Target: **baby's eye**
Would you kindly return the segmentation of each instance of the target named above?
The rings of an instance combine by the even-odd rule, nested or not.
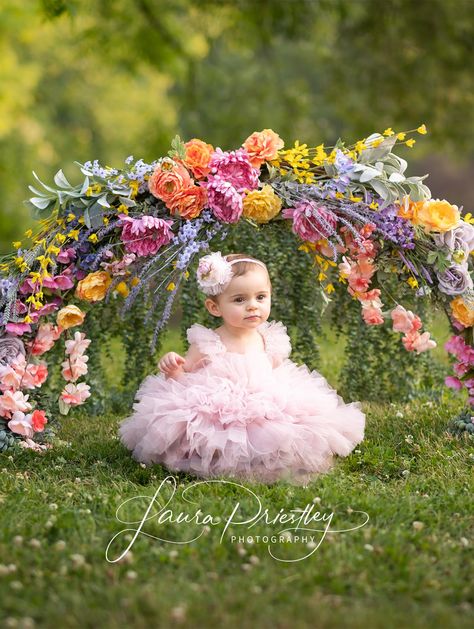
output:
[[[240,297],[238,297],[233,301],[238,302],[240,303],[243,299]]]
[[[261,299],[259,298],[265,299],[266,295],[262,294],[263,295],[259,295],[258,298]]]

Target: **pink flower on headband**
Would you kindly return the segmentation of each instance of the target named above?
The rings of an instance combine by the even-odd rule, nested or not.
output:
[[[225,286],[233,278],[232,265],[224,258],[220,252],[216,252],[204,256],[200,259],[197,271],[197,282],[202,291],[207,295],[215,295],[223,290]]]

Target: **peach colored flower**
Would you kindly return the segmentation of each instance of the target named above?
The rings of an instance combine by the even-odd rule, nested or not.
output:
[[[193,182],[187,169],[182,164],[168,158],[164,158],[162,162],[157,165],[148,183],[151,194],[160,199],[167,205],[172,201],[175,195],[183,190],[192,186]]]
[[[83,355],[85,351],[91,343],[91,339],[86,339],[84,333],[76,331],[74,335],[74,339],[70,339],[65,342],[66,350],[66,354],[77,357]]]
[[[283,148],[284,143],[277,133],[270,129],[265,129],[262,131],[252,133],[245,141],[242,146],[247,152],[249,156],[250,162],[254,167],[259,168],[263,162],[272,160],[277,158],[278,151]]]
[[[378,325],[383,323],[384,321],[381,310],[376,307],[368,306],[370,307],[362,308],[362,314],[364,321],[367,325]]]
[[[20,385],[21,375],[16,372],[11,365],[5,366],[0,365],[0,390],[3,391],[10,389],[14,391],[17,390]]]
[[[30,389],[39,388],[46,381],[48,374],[48,370],[46,362],[42,362],[37,364],[30,363],[26,366],[26,370],[24,372],[22,383],[22,387]]]
[[[15,411],[12,415],[12,417],[8,423],[8,428],[13,432],[24,436],[30,439],[33,435],[34,431],[31,421],[31,414],[26,415],[21,411]]]
[[[436,342],[430,338],[430,333],[425,331],[422,335],[417,331],[413,331],[406,334],[402,339],[403,344],[408,351],[415,351],[418,353],[420,353],[436,347]]]
[[[210,171],[209,164],[211,156],[214,151],[214,147],[211,145],[206,143],[199,139],[194,138],[184,144],[186,152],[184,161],[191,170],[196,179],[200,179],[206,177]]]
[[[64,329],[68,329],[75,326],[80,325],[84,322],[85,314],[77,305],[71,304],[64,307],[57,313],[57,323]]]
[[[361,302],[362,308],[370,308],[370,307],[374,308],[381,309],[383,305],[382,301],[380,299],[381,290],[376,288],[361,294],[359,297],[359,301]]]
[[[193,185],[178,192],[169,203],[168,206],[172,214],[177,215],[185,219],[192,219],[198,217],[206,204],[207,200],[207,192],[205,188]]]
[[[81,405],[91,395],[89,391],[90,386],[84,383],[81,383],[77,385],[71,383],[66,385],[61,394],[61,399],[67,404],[74,406]]]
[[[87,275],[86,277],[79,281],[76,287],[75,296],[80,299],[90,302],[95,302],[104,299],[108,288],[111,282],[111,276],[105,271],[96,271]]]
[[[45,425],[48,421],[45,414],[45,411],[36,409],[33,412],[31,416],[31,422],[34,432],[42,432]]]
[[[406,333],[410,333],[421,329],[422,325],[421,319],[411,311],[407,311],[403,306],[399,305],[391,311],[391,316],[393,323],[393,330],[396,331]]]
[[[0,397],[0,414],[6,417],[10,418],[15,411],[25,412],[31,410],[31,404],[27,401],[29,396],[24,394],[20,391],[5,391]]]
[[[88,356],[78,356],[74,359],[71,358],[65,361],[61,364],[62,368],[62,375],[65,380],[74,382],[81,376],[87,374],[88,370],[87,362],[89,358]]]
[[[50,350],[54,345],[54,344],[61,334],[64,329],[60,326],[56,326],[51,323],[44,323],[39,326],[36,337],[35,338],[31,345],[31,351],[32,355],[38,356]]]

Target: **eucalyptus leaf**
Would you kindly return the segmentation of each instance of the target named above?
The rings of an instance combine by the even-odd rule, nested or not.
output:
[[[103,209],[101,205],[96,201],[90,206],[88,210],[91,224],[91,227],[95,229],[102,226],[103,220]]]
[[[89,230],[91,227],[91,222],[89,212],[89,208],[86,208],[83,213],[85,225],[86,225]]]
[[[30,203],[37,208],[41,209],[45,209],[49,206],[53,199],[41,197],[33,197],[29,199]]]

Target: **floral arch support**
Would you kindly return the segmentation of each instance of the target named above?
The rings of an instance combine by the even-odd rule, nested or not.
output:
[[[177,135],[167,156],[148,164],[129,156],[121,169],[102,167],[97,161],[78,164],[85,180],[73,187],[60,170],[54,178],[55,188],[42,183],[35,174],[37,188],[29,186],[34,195],[27,203],[41,223],[36,236],[30,229],[23,234],[32,243],[13,242],[15,251],[1,259],[0,271],[0,451],[16,445],[42,450],[50,445],[43,437],[48,418],[38,395],[36,404],[29,399],[31,390],[40,389],[48,376],[47,353],[60,338],[67,337],[61,374],[66,382],[58,396],[59,412],[66,415],[71,407],[83,404],[91,394],[89,385],[81,379],[88,373],[86,350],[91,341],[79,329],[92,305],[117,293],[123,300],[122,313],[129,309],[142,291],[153,291],[154,334],[150,349],[154,349],[158,333],[167,324],[179,285],[186,280],[195,260],[242,219],[256,226],[284,220],[302,242],[299,248],[312,257],[323,297],[328,300],[341,283],[361,305],[361,317],[367,325],[376,326],[389,319],[407,351],[421,353],[436,346],[417,315],[399,303],[389,310],[382,303],[383,277],[395,273],[399,279],[399,300],[408,293],[440,303],[448,315],[453,333],[445,347],[456,359],[453,376],[446,378],[447,386],[468,391],[468,408],[454,420],[454,428],[474,434],[471,410],[474,400],[474,292],[473,287],[474,219],[445,200],[432,199],[423,177],[406,177],[407,162],[393,151],[401,145],[412,147],[416,140],[408,135],[427,133],[424,124],[414,131],[394,133],[390,128],[348,146],[340,140],[330,148],[322,144],[312,149],[298,142],[286,151],[282,139],[269,128],[252,134],[238,150],[224,151],[196,138],[183,143]]]

